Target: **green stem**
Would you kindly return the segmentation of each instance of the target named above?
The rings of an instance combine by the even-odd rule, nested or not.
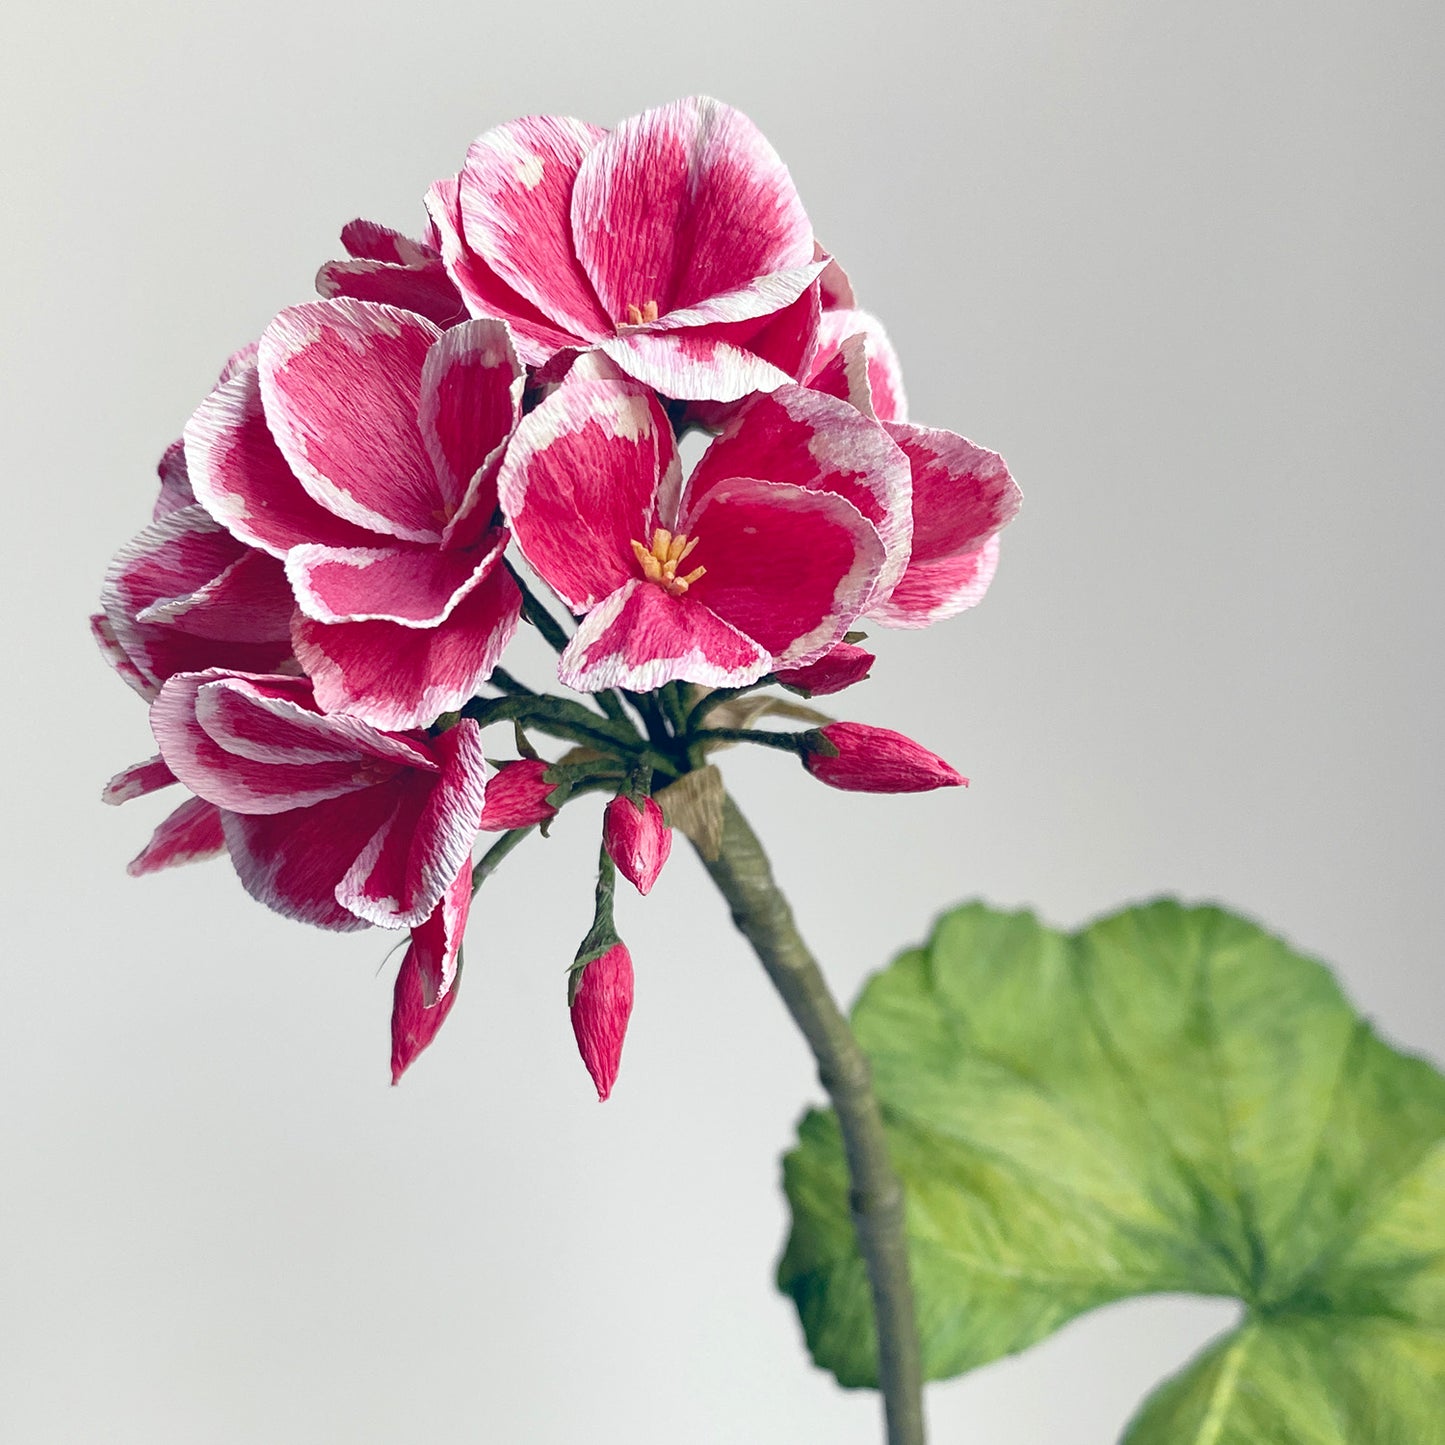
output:
[[[474,866],[472,872],[472,888],[474,894],[486,880],[499,866],[512,850],[516,848],[533,829],[534,825],[528,825],[507,831],[494,843]]]
[[[535,626],[551,647],[560,654],[566,648],[569,639],[565,631],[542,601],[536,595],[510,560],[504,559],[504,564],[511,575],[521,594],[523,615]]]
[[[769,977],[807,1041],[840,1125],[848,1163],[852,1219],[872,1292],[878,1348],[879,1384],[884,1403],[888,1445],[925,1445],[921,1357],[908,1264],[904,1192],[890,1161],[880,1106],[872,1090],[870,1066],[796,926],[789,905],[776,884],[761,843],[730,797],[724,802],[722,844],[716,860],[702,860],[731,909],[734,922],[753,947]]]
[[[483,726],[502,721],[519,721],[547,735],[598,746],[608,751],[624,753],[630,757],[636,754],[646,745],[630,724],[617,723],[591,712],[579,704],[566,699],[548,696],[528,695],[472,700],[460,711]]]
[[[742,686],[716,689],[703,695],[692,708],[688,723],[689,729],[695,729],[701,726],[703,718],[717,706],[725,702],[771,685],[775,680],[771,673],[754,683]]]
[[[690,734],[688,740],[690,744],[701,744],[719,742],[749,742],[801,755],[807,748],[807,734],[795,732],[783,732],[754,729],[719,728],[698,730]]]

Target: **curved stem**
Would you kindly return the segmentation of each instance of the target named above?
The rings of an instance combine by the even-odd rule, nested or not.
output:
[[[880,1105],[872,1090],[870,1066],[796,926],[790,907],[778,888],[761,843],[730,797],[724,801],[722,844],[716,860],[702,860],[730,906],[735,925],[751,943],[769,977],[808,1042],[840,1124],[849,1170],[852,1219],[872,1291],[878,1347],[879,1381],[885,1409],[888,1445],[925,1445],[921,1359],[906,1246],[904,1193],[889,1158]]]

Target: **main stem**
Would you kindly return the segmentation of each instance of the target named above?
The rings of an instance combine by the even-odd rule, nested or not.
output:
[[[878,1345],[879,1379],[885,1410],[888,1445],[925,1445],[921,1361],[905,1235],[905,1205],[902,1187],[889,1158],[880,1107],[872,1090],[870,1066],[796,926],[790,906],[776,884],[762,845],[730,796],[724,802],[722,843],[717,858],[702,860],[730,906],[734,922],[752,946],[815,1056],[821,1080],[840,1122],[849,1169],[851,1214],[872,1291]]]

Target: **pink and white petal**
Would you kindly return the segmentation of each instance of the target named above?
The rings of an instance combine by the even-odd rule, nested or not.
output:
[[[469,864],[482,813],[487,771],[479,726],[465,718],[432,741],[443,764],[439,778],[411,778],[392,817],[364,849],[337,889],[338,900],[352,912],[384,927],[415,927],[427,920],[463,867]]]
[[[876,656],[859,646],[841,642],[820,658],[804,667],[780,670],[775,679],[785,686],[809,696],[823,696],[835,694],[868,678]]]
[[[630,305],[642,309],[652,302],[662,316],[745,287],[768,274],[813,263],[812,230],[788,171],[774,150],[747,116],[708,97],[691,97],[632,116],[601,141],[580,165],[571,202],[572,232],[581,264],[607,314],[625,323]],[[779,309],[797,296],[802,286],[768,310]]]
[[[656,498],[662,481],[678,468],[673,430],[658,400],[634,382],[567,381],[521,421],[503,459],[497,484],[502,508],[525,559],[575,613],[588,611],[639,571],[630,542],[649,540],[657,523]]]
[[[370,925],[350,912],[337,901],[336,890],[358,855],[390,818],[396,806],[396,787],[380,785],[282,814],[255,817],[226,811],[221,814],[226,843],[236,871],[250,896],[284,916],[334,931],[355,931]]]
[[[341,297],[294,306],[281,312],[262,334],[259,353],[260,388],[267,420],[279,448],[303,486],[321,506],[359,527],[413,541],[438,541],[445,521],[444,501],[417,421],[427,351],[442,334],[437,326],[417,314],[391,306]]]
[[[671,311],[644,327],[646,331],[664,333],[764,319],[792,305],[816,283],[821,267],[812,263],[763,275],[733,290],[703,299],[690,306]]]
[[[432,628],[446,619],[465,596],[482,581],[507,544],[506,532],[493,532],[488,546],[464,551],[415,546],[344,549],[304,546],[295,548],[287,558],[286,571],[300,611],[319,622],[330,623],[384,620],[411,628]]]
[[[133,663],[122,646],[109,619],[102,613],[91,615],[90,622],[92,634],[104,657],[117,672],[123,681],[147,701],[153,697],[158,685],[154,682]]]
[[[419,419],[424,442],[440,486],[444,508],[454,517],[467,499],[472,481],[510,435],[520,418],[525,375],[504,322],[485,319],[467,322],[448,331],[429,351],[423,371]]]
[[[888,423],[885,429],[909,459],[912,473],[914,533],[913,556],[915,562],[930,561],[957,553],[973,551],[1010,521],[1018,510],[1022,497],[1001,456],[947,430],[927,428],[907,423]]]
[[[137,614],[137,623],[172,626],[191,636],[222,642],[272,642],[287,638],[295,605],[282,563],[268,554],[251,548],[238,559],[190,593],[158,600]]]
[[[839,399],[791,383],[742,405],[707,449],[690,478],[685,510],[691,514],[714,488],[731,485],[733,478],[759,478],[843,497],[873,525],[884,544],[885,558],[876,586],[881,593],[891,588],[901,576],[910,554],[912,534],[910,463],[882,427]]]
[[[631,332],[605,340],[599,346],[625,373],[665,396],[681,400],[709,402],[735,402],[755,392],[768,392],[793,380],[786,372],[741,345],[711,336],[705,328],[673,332],[653,331]]]
[[[885,625],[901,628],[920,628],[954,615],[978,603],[986,592],[997,568],[1000,539],[995,535],[976,550],[912,564],[887,600],[870,611],[869,615]]]
[[[152,520],[156,520],[182,507],[194,504],[196,500],[189,479],[186,467],[183,440],[178,439],[166,449],[157,467],[160,488],[153,507]]]
[[[130,766],[111,778],[102,793],[102,802],[111,805],[118,805],[140,796],[144,796],[175,783],[177,778],[159,754]]]
[[[454,1004],[458,990],[454,985],[460,966],[460,947],[471,897],[469,870],[462,870],[457,884],[425,923],[412,930],[412,940],[399,971],[394,989],[391,1025],[391,1068],[393,1085],[397,1084],[407,1069],[434,1040]],[[446,990],[438,995],[432,982],[439,969],[448,971],[451,981]]]
[[[881,322],[868,312],[853,310],[825,310],[821,319],[818,344],[809,385],[849,401],[870,416],[885,421],[904,421],[908,411],[899,358]],[[854,342],[842,369],[833,364],[847,341],[862,338]]]
[[[315,289],[324,300],[344,296],[358,300],[390,305],[414,312],[446,328],[465,320],[469,313],[438,255],[418,263],[402,265],[376,260],[329,261],[320,267],[315,278]]]
[[[378,764],[356,750],[311,761],[271,761],[233,751],[234,738],[227,734],[227,744],[217,743],[199,713],[202,692],[210,685],[229,678],[228,674],[181,674],[168,680],[151,706],[150,722],[162,755],[178,779],[194,793],[221,808],[249,814],[273,814],[306,807],[311,804],[372,786],[377,780]],[[382,766],[381,775],[397,771],[395,764]],[[287,750],[284,745],[276,751],[283,758]]]
[[[593,339],[613,329],[573,249],[572,196],[580,165],[606,132],[570,117],[528,116],[486,132],[471,145],[459,181],[460,228],[467,244],[508,285],[575,338]]]
[[[424,244],[411,239],[395,229],[361,218],[355,218],[341,229],[340,239],[345,250],[353,258],[403,265],[417,264],[429,258],[435,259],[435,252]]]
[[[857,308],[856,297],[851,281],[842,265],[815,239],[814,246],[814,259],[824,261],[825,268],[820,277],[823,307],[828,310]]]
[[[461,233],[459,176],[445,178],[433,184],[426,197],[428,211],[438,235],[444,265],[471,315],[504,320],[512,330],[514,343],[521,360],[528,366],[541,367],[558,351],[575,345],[578,339],[542,314],[534,305],[512,289],[468,246]]]
[[[672,597],[655,583],[633,579],[605,600],[582,621],[559,661],[559,680],[583,693],[618,687],[640,692],[650,691],[673,679],[715,687],[742,686],[756,681],[770,670],[771,657],[759,643],[722,619],[691,596]]]
[[[473,896],[471,860],[468,856],[430,916],[413,929],[408,956],[419,972],[423,1007],[429,1011],[449,995],[457,978],[462,944]]]
[[[707,569],[687,594],[766,649],[779,667],[799,667],[822,656],[836,645],[869,602],[885,560],[884,547],[874,527],[843,497],[783,483],[742,479],[711,489],[686,519],[685,531],[700,540],[689,562]]]
[[[146,846],[127,866],[127,874],[138,877],[172,867],[216,856],[226,849],[220,810],[200,798],[190,798],[167,816],[156,829]]]
[[[309,541],[338,546],[363,544],[371,535],[322,507],[307,493],[277,446],[266,421],[256,368],[249,366],[221,383],[195,412],[184,430],[186,468],[196,497],[208,513],[241,541],[281,558],[292,545]]]
[[[325,625],[298,614],[292,635],[297,656],[312,679],[318,704],[328,713],[347,713],[383,729],[397,730],[428,726],[444,713],[461,707],[489,677],[519,622],[522,597],[506,568],[496,564],[440,625],[430,629],[407,628],[391,622],[377,621]]]

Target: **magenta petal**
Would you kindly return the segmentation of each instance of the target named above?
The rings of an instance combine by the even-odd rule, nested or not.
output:
[[[260,641],[278,641],[287,636],[295,603],[281,562],[260,550],[250,549],[216,575],[190,592],[159,600],[140,610],[135,620],[140,624],[164,624],[188,635],[215,642],[251,644]]]
[[[312,679],[318,704],[328,713],[349,713],[378,727],[394,730],[428,726],[444,713],[464,705],[492,672],[519,622],[521,599],[516,584],[499,560],[441,623],[425,630],[383,621],[353,622],[329,625],[298,615],[293,636],[297,656]]]
[[[158,520],[163,516],[182,507],[194,504],[196,499],[190,483],[185,460],[183,441],[178,439],[167,448],[157,468],[160,487],[152,512],[152,520]]]
[[[327,262],[319,268],[315,280],[316,289],[321,298],[349,297],[357,300],[388,305],[416,313],[445,328],[466,320],[467,311],[440,258],[436,257],[413,264],[399,264],[367,259]]]
[[[690,596],[673,597],[651,582],[632,580],[609,597],[585,617],[559,661],[559,680],[580,691],[594,691],[617,686],[644,693],[675,679],[716,687],[746,685],[766,675],[772,661],[763,647]]]
[[[507,284],[574,337],[595,338],[612,330],[609,319],[601,308],[574,251],[571,216],[573,186],[583,159],[605,134],[596,127],[567,117],[535,116],[520,119],[486,132],[471,145],[459,181],[461,228],[466,244]]]
[[[630,307],[663,316],[748,287],[768,274],[813,264],[812,228],[785,166],[758,129],[741,113],[708,97],[692,97],[647,111],[622,123],[590,152],[578,171],[571,204],[572,230],[581,264],[606,312],[615,322],[627,322]],[[787,305],[807,282],[773,306],[739,314],[760,315]]]
[[[498,484],[501,505],[526,560],[575,613],[585,612],[638,573],[631,541],[649,542],[658,520],[656,499],[660,489],[677,491],[679,468],[672,429],[659,403],[646,390],[628,381],[569,380],[522,420],[503,459]]]
[[[660,805],[651,796],[643,798],[640,804],[625,794],[618,794],[608,805],[604,814],[603,846],[619,872],[644,896],[649,893],[669,856],[672,842],[672,832],[665,822]]]
[[[432,1043],[455,1002],[461,944],[471,900],[470,868],[464,868],[430,917],[412,931],[411,943],[401,965],[394,989],[391,1025],[391,1081],[395,1086],[416,1058]]]
[[[317,542],[342,546],[366,542],[371,535],[322,507],[308,494],[277,447],[264,415],[257,369],[246,366],[216,388],[187,423],[184,436],[185,456],[191,485],[206,511],[240,540],[279,557],[299,542]]]
[[[1000,539],[995,535],[976,550],[911,564],[887,601],[871,609],[869,615],[886,625],[903,628],[919,628],[954,615],[977,604],[983,597],[997,569]]]
[[[200,798],[190,798],[176,809],[158,826],[144,849],[127,865],[127,874],[141,876],[168,868],[212,857],[224,851],[225,843],[220,811]]]
[[[579,1052],[597,1091],[599,1101],[606,1101],[615,1084],[634,997],[634,970],[630,954],[625,945],[619,942],[584,967],[570,1007],[572,1025]]]
[[[812,363],[810,386],[850,402],[866,415],[888,422],[905,420],[907,407],[899,359],[880,321],[868,313],[856,310],[824,310],[820,323],[817,351]]]
[[[706,329],[675,332],[644,331],[617,336],[602,342],[600,347],[625,373],[665,396],[681,400],[712,402],[735,402],[755,392],[768,392],[793,380],[787,372],[739,344],[710,335]]]
[[[118,805],[161,789],[175,782],[177,778],[159,754],[151,758],[132,765],[114,776],[102,791],[102,801],[107,804]]]
[[[862,648],[845,642],[839,644],[815,662],[803,667],[777,671],[776,680],[781,684],[810,696],[830,695],[841,691],[867,678],[876,659],[874,655]]]
[[[974,550],[1016,516],[1022,498],[1001,456],[949,431],[903,423],[886,425],[886,430],[911,462],[914,529],[912,556],[915,562],[934,560],[952,554]]]
[[[147,701],[151,700],[158,686],[133,663],[122,646],[110,621],[102,612],[89,617],[92,635],[106,660],[117,672],[123,681]]]
[[[369,926],[338,903],[335,891],[361,851],[393,813],[397,802],[394,786],[369,788],[297,810],[266,816],[222,812],[222,825],[233,864],[248,894],[281,915],[335,931],[351,931]]]
[[[343,226],[340,236],[343,247],[351,257],[370,261],[404,265],[417,263],[436,253],[393,228],[358,217]]]
[[[423,371],[428,351],[441,334],[434,324],[411,312],[343,297],[295,306],[281,312],[263,334],[258,355],[261,392],[267,420],[279,448],[303,486],[320,505],[361,528],[414,541],[438,541],[448,515],[418,422]]]
[[[418,926],[429,916],[470,858],[482,815],[487,768],[483,758],[480,727],[468,718],[434,738],[432,745],[441,761],[441,776],[433,778],[416,775],[409,782],[395,812],[356,859],[337,889],[337,899],[354,914],[386,927]]]

